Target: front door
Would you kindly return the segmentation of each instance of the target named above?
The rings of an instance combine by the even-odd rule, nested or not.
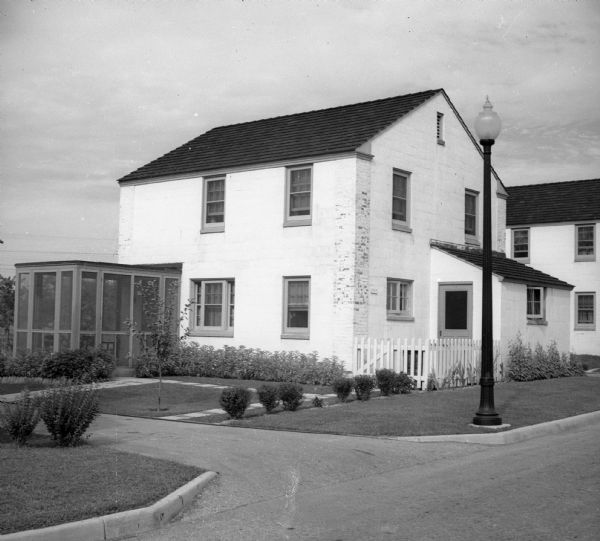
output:
[[[439,285],[439,305],[438,309],[439,335],[440,338],[472,338],[472,283],[450,283]]]

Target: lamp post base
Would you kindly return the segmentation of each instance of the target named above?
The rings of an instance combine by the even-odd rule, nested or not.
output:
[[[502,424],[502,420],[500,416],[495,412],[491,413],[481,413],[477,412],[473,419],[473,424],[479,426],[496,426]]]

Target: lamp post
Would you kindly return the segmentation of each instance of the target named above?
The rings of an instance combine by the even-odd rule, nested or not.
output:
[[[491,148],[499,134],[501,129],[501,119],[493,109],[488,97],[475,122],[475,132],[483,148],[484,162],[483,241],[482,290],[482,351],[480,389],[480,406],[473,419],[473,424],[483,426],[496,426],[502,424],[502,420],[495,410],[494,403],[493,345],[493,315],[492,292],[491,206]]]

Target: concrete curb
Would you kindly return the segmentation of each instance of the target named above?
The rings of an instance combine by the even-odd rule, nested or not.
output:
[[[120,537],[132,535],[159,528],[184,509],[205,486],[217,477],[217,473],[208,471],[202,474],[152,505],[148,507],[125,511],[75,522],[67,523],[40,529],[23,531],[4,535],[0,535],[0,539],[8,541],[16,540],[23,541],[104,541]]]
[[[423,443],[447,442],[468,443],[475,443],[487,445],[502,445],[515,443],[542,436],[559,433],[566,430],[583,427],[592,424],[600,422],[600,411],[596,411],[580,415],[543,423],[501,432],[473,434],[463,434],[431,436],[403,437],[389,438],[390,439]]]

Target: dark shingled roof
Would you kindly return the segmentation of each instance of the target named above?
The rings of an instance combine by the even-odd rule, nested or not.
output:
[[[600,220],[600,179],[571,181],[521,186],[506,187],[509,196],[507,204],[507,226],[548,223]]]
[[[214,128],[174,150],[121,178],[119,182],[191,173],[226,168],[354,151],[383,130],[443,90],[437,89],[361,103]]]
[[[533,286],[544,286],[562,289],[573,289],[573,285],[509,258],[498,252],[493,252],[492,259],[492,269],[493,273],[502,277],[508,281],[527,284]],[[462,260],[477,266],[482,267],[483,263],[483,253],[481,249],[476,249],[446,244],[432,241],[431,245],[441,250]]]

